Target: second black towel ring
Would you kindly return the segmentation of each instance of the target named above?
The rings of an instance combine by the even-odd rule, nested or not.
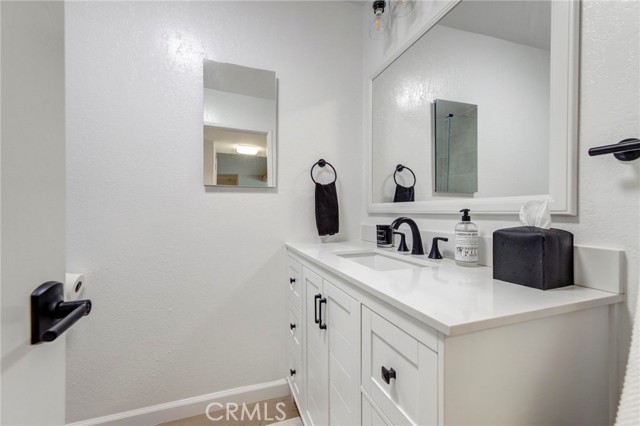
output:
[[[336,182],[337,178],[337,173],[334,167],[328,162],[323,159],[320,159],[313,165],[310,171],[311,180],[316,184],[320,184],[314,179],[313,174],[313,170],[316,165],[322,168],[326,166],[327,164],[332,169],[335,176],[334,181],[330,182],[329,184]]]
[[[399,185],[396,179],[396,174],[406,169],[407,170],[412,174],[414,181],[413,185],[412,185],[408,188],[410,188],[414,187],[417,182],[416,176],[415,175],[413,171],[408,167],[398,164],[396,167],[393,177],[396,184],[397,185]]]

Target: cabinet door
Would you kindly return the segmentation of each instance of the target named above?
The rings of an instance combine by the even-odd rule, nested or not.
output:
[[[306,298],[306,310],[305,329],[307,366],[306,373],[306,418],[311,425],[324,426],[329,425],[329,393],[328,350],[326,329],[320,329],[319,309],[326,311],[325,306],[320,306],[323,298],[324,300],[322,278],[308,269],[303,267],[303,275]]]
[[[393,324],[369,309],[362,308],[362,387],[385,416],[395,425],[428,425],[437,424],[437,370],[437,354]]]
[[[324,322],[326,320],[329,348],[329,403],[330,413],[329,424],[349,426],[359,424],[360,408],[360,373],[359,369],[360,351],[360,303],[325,279],[324,286],[327,301],[326,306],[326,314],[323,306],[322,317]]]

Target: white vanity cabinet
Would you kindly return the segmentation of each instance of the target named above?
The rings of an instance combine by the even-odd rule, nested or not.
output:
[[[288,256],[288,289],[287,293],[288,297],[287,348],[287,378],[292,394],[300,410],[303,411],[305,401],[303,397],[304,393],[305,367],[303,363],[304,349],[304,338],[303,311],[302,295],[303,291],[302,266],[300,262]]]
[[[362,389],[380,411],[390,425],[437,424],[438,418],[437,396],[438,384],[438,359],[435,351],[384,318],[366,307],[362,307]]]
[[[360,372],[360,303],[340,289],[332,281],[325,279],[308,267],[302,265],[300,260],[288,256],[288,298],[289,314],[287,354],[289,386],[305,424],[318,426],[333,425],[343,425],[348,426],[359,424]]]
[[[411,271],[393,272],[371,275],[359,266],[351,267],[335,255],[324,255],[326,249],[293,250],[288,246],[289,292],[290,334],[287,353],[291,370],[288,381],[305,425],[458,425],[462,424],[555,425],[567,424],[598,425],[610,423],[615,409],[616,391],[610,380],[611,357],[609,308],[622,299],[618,296],[580,287],[541,293],[493,282],[488,271],[476,270],[469,273],[490,276],[472,281],[453,265],[440,265],[441,269],[426,272],[428,280],[446,280],[449,275],[457,280],[434,285],[432,307],[433,317],[409,315],[391,292],[398,288],[404,292],[428,287],[430,283]],[[450,293],[461,286],[468,301],[477,286],[485,286],[469,309],[461,307],[455,312],[449,310],[467,300]],[[452,321],[442,330],[442,321],[456,316],[478,315],[486,320]],[[416,281],[408,285],[402,280],[405,276]],[[553,306],[549,308],[549,298],[554,298]],[[380,284],[391,286],[384,291]]]
[[[307,267],[303,267],[303,275],[306,312],[304,324],[306,336],[306,360],[307,364],[305,416],[308,424],[317,426],[332,425],[353,425],[358,423],[359,415],[358,403],[359,397],[359,374],[358,370],[360,342],[360,304],[328,280],[322,277]]]

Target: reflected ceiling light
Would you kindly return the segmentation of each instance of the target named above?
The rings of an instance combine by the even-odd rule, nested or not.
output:
[[[370,39],[381,39],[383,36],[387,28],[387,23],[383,16],[385,10],[386,4],[386,0],[375,0],[372,5],[374,13],[374,16],[369,33]]]
[[[394,17],[403,17],[408,15],[412,12],[414,8],[415,2],[414,0],[391,0],[391,10]]]
[[[259,148],[258,146],[248,145],[237,145],[236,150],[238,154],[252,155],[256,155],[258,152]]]

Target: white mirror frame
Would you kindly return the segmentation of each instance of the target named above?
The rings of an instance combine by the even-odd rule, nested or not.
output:
[[[462,207],[469,208],[476,214],[510,214],[517,213],[525,202],[532,200],[544,200],[548,202],[551,214],[573,216],[577,215],[577,186],[579,74],[580,0],[560,1],[552,1],[550,68],[550,132],[549,163],[549,193],[520,196],[480,198],[447,198],[422,201],[397,203],[372,203],[372,154],[373,144],[371,119],[373,110],[372,99],[373,80],[379,75],[462,0],[454,0],[449,3],[412,38],[406,43],[373,74],[369,81],[369,112],[367,116],[367,136],[368,143],[365,150],[368,176],[367,183],[367,212],[372,213],[417,214],[457,214]]]

